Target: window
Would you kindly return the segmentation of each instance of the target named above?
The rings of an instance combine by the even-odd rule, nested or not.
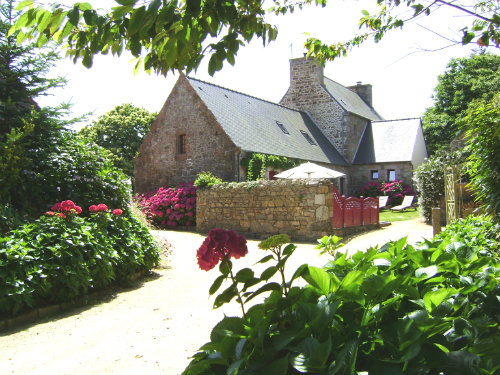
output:
[[[280,129],[281,129],[284,134],[288,134],[288,135],[290,134],[288,130],[286,128],[281,122],[277,121],[276,122],[276,123]]]
[[[372,170],[371,173],[371,179],[374,180],[378,180],[379,178],[379,174],[378,170]]]
[[[387,179],[388,181],[392,181],[396,180],[396,173],[394,169],[388,169],[387,172]]]
[[[184,134],[178,136],[178,146],[177,148],[178,154],[185,154],[186,152],[186,135]]]
[[[302,130],[300,130],[301,133],[305,138],[311,145],[316,145],[316,143],[314,141],[308,133]]]

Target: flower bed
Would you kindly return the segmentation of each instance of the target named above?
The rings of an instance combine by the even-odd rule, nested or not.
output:
[[[188,184],[184,183],[176,187],[172,187],[164,186],[155,191],[137,195],[133,198],[138,202],[139,207],[149,221],[158,228],[172,228],[180,226],[188,227],[196,225],[196,192],[197,188],[191,183]]]
[[[415,191],[407,184],[401,180],[397,181],[386,182],[382,181],[370,181],[363,186],[356,194],[359,198],[361,196],[366,197],[389,196],[388,206],[394,206],[402,203],[404,196],[409,195],[416,195]]]
[[[110,284],[114,281],[124,281],[138,271],[152,268],[159,260],[158,249],[148,230],[134,217],[118,208],[111,211],[103,204],[89,206],[89,217],[80,216],[84,209],[70,201],[63,201],[55,205],[42,217],[11,232],[9,236],[0,239],[0,316],[10,316],[34,308],[48,304],[69,301]]]

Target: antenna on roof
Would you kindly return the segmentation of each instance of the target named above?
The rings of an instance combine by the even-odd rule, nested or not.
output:
[[[293,56],[293,43],[290,43],[290,47],[291,55],[290,57],[292,60]]]

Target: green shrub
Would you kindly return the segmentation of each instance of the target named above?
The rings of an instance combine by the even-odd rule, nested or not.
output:
[[[88,218],[66,213],[65,218],[51,212],[35,221],[24,225],[15,230],[8,236],[0,239],[0,316],[9,316],[25,310],[47,304],[71,300],[108,285],[115,280],[123,281],[137,271],[152,268],[158,261],[158,249],[148,230],[134,217],[125,212],[121,215],[113,214],[107,211],[92,214]]]
[[[445,230],[438,235],[437,238],[443,239],[451,242],[462,243],[468,248],[483,255],[492,254],[500,255],[500,224],[494,224],[490,218],[483,216],[475,216],[471,215],[464,219],[459,219],[446,226]]]
[[[467,162],[467,168],[471,178],[471,185],[475,194],[476,200],[482,203],[487,213],[491,214],[496,222],[500,224],[500,107],[500,94],[497,94],[491,101],[474,101],[468,108],[462,126],[467,132],[467,149],[470,153]]]
[[[195,186],[199,188],[208,187],[218,184],[224,183],[222,179],[218,177],[213,175],[211,172],[204,171],[199,173],[196,179],[193,184]]]
[[[464,154],[460,151],[448,151],[446,152],[439,152],[418,167],[415,172],[413,177],[419,196],[418,202],[420,210],[427,223],[431,222],[432,216],[432,207],[439,207],[441,198],[445,196],[444,171],[447,166],[460,165],[464,160]]]
[[[201,347],[183,374],[300,374],[355,374],[359,373],[382,374],[498,374],[500,370],[500,262],[498,257],[483,256],[477,248],[466,243],[453,242],[450,235],[445,239],[437,238],[415,246],[407,245],[406,238],[348,256],[339,253],[324,269],[302,265],[289,282],[269,282],[252,293],[251,287],[267,280],[284,266],[285,261],[293,253],[294,244],[278,250],[282,258],[256,278],[252,270],[243,269],[230,278],[231,285],[215,298],[216,307],[235,298],[240,304],[263,292],[271,292],[264,302],[252,306],[241,317],[226,317],[214,327],[208,343]],[[233,275],[231,264],[224,259],[220,268],[222,274],[210,289],[210,294],[215,293],[230,270]],[[292,286],[292,280],[300,276],[309,284],[304,287]],[[271,255],[260,260],[268,261]]]

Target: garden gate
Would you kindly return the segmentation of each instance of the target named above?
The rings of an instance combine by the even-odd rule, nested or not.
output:
[[[373,197],[365,198],[348,197],[342,196],[334,186],[333,191],[333,227],[334,229],[360,226],[374,224],[378,224],[379,220],[379,212],[378,199]]]
[[[459,211],[457,205],[456,189],[457,175],[457,168],[453,167],[447,167],[444,172],[445,190],[445,196],[446,218],[446,223],[449,224],[454,220],[458,218]]]

